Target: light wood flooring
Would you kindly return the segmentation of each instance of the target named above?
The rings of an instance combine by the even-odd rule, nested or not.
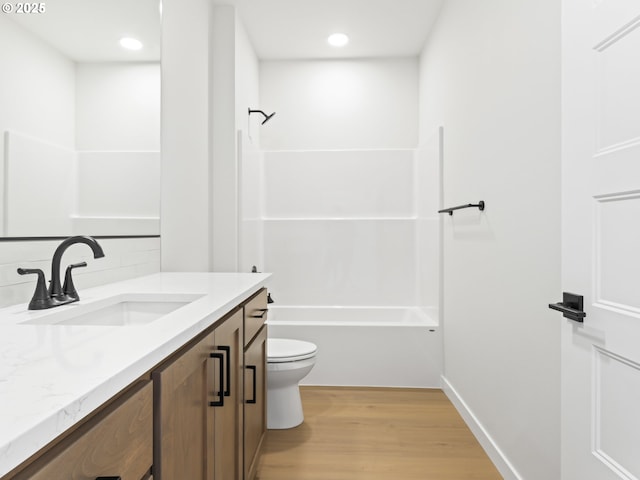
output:
[[[257,480],[496,480],[502,478],[453,406],[441,390],[325,387],[301,387],[305,422],[297,428],[286,430],[269,430],[258,470]]]

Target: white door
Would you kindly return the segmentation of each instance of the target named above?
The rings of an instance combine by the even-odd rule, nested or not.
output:
[[[563,291],[584,295],[584,324],[558,317],[562,324],[562,480],[640,479],[640,0],[562,0],[563,54],[562,122],[563,134],[562,170],[563,178]]]

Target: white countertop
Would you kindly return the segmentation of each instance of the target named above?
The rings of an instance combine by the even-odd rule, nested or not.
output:
[[[29,311],[26,304],[0,309],[0,476],[5,474],[160,362],[265,285],[269,274],[240,273],[160,273],[153,275],[80,291],[80,302],[47,310]],[[21,323],[123,293],[162,294],[195,293],[202,297],[159,319],[144,325],[122,326],[42,325],[25,325]]]

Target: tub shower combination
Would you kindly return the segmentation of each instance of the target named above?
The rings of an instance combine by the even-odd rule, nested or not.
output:
[[[274,275],[269,286],[275,301],[269,308],[269,336],[309,341],[317,345],[316,364],[301,384],[412,387],[440,387],[442,342],[438,316],[439,239],[437,151],[413,150],[287,151],[272,151],[243,156],[243,176],[252,183],[243,187],[243,262],[259,264]]]

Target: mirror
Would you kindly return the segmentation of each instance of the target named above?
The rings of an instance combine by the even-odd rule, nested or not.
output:
[[[160,159],[160,0],[56,0],[44,3],[7,3],[0,18],[0,214],[0,237],[45,237],[81,234],[101,236],[159,235]],[[135,37],[143,45],[137,50],[125,50],[119,43],[122,37]]]

